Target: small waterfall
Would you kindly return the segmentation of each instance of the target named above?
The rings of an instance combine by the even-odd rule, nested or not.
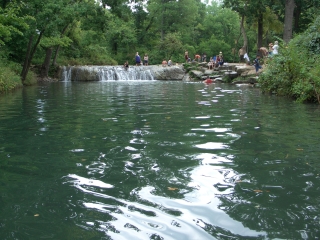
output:
[[[61,80],[64,81],[71,81],[71,67],[68,67],[64,66],[62,70],[62,75]]]
[[[122,66],[76,66],[74,67],[63,67],[61,77],[61,81],[97,81],[120,80],[154,80],[154,78],[150,67],[146,66],[130,66],[127,70]]]

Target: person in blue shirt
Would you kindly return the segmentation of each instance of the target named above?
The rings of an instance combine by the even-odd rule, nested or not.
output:
[[[258,75],[259,68],[260,70],[262,68],[259,61],[260,60],[260,56],[258,55],[257,55],[254,61],[254,65],[256,70],[256,75]]]
[[[137,66],[139,66],[141,63],[141,59],[138,52],[137,52],[135,57],[136,65]]]

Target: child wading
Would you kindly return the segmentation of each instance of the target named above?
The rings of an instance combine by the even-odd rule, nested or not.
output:
[[[254,64],[256,71],[256,75],[258,75],[259,68],[260,70],[262,68],[259,61],[260,60],[260,56],[258,55],[257,54],[255,61],[254,59]]]

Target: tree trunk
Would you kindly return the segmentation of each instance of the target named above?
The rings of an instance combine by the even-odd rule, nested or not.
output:
[[[248,41],[246,33],[244,26],[244,21],[245,17],[243,14],[242,16],[240,28],[241,32],[243,36],[243,40],[244,42],[243,47],[247,53],[248,44]]]
[[[61,47],[60,46],[60,45],[56,47],[55,53],[52,64],[54,67],[56,64],[57,57]]]
[[[284,29],[283,38],[284,42],[288,43],[291,40],[293,32],[293,27],[292,29],[293,21],[293,17],[295,6],[296,8],[295,1],[293,0],[286,0],[285,3],[285,12]]]
[[[29,65],[29,60],[30,56],[31,48],[33,41],[33,35],[31,35],[29,39],[26,55],[23,67],[21,74],[22,84],[26,78],[28,65]]]
[[[258,49],[263,46],[263,15],[261,12],[258,17],[258,30],[257,45],[257,49]]]
[[[55,66],[56,64],[57,57],[61,47],[59,46],[61,45],[57,46],[53,60],[52,65]],[[62,31],[61,36],[60,35],[61,39],[64,35],[69,25],[70,24],[67,24]]]
[[[50,66],[50,62],[52,54],[52,47],[46,49],[46,56],[44,62],[41,67],[40,77],[43,78],[49,77],[48,76]]]
[[[23,69],[21,74],[22,82],[23,84],[26,79],[26,77],[28,73],[31,63],[31,62],[36,51],[37,47],[40,42],[41,39],[44,32],[45,31],[41,31],[38,37],[37,41],[31,51],[31,47],[33,40],[33,36],[31,36],[29,40],[28,47],[25,60]]]
[[[301,14],[301,9],[302,11],[301,5],[298,5],[295,10],[294,13],[294,29],[295,31],[299,31],[299,26]]]

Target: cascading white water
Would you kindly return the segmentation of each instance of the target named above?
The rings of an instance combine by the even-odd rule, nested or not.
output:
[[[61,81],[98,81],[119,80],[154,80],[153,74],[149,67],[143,66],[130,66],[127,70],[122,66],[78,66],[74,67],[63,67],[61,75]]]
[[[61,80],[64,81],[71,81],[71,67],[66,67],[64,66],[62,70],[62,75]]]

